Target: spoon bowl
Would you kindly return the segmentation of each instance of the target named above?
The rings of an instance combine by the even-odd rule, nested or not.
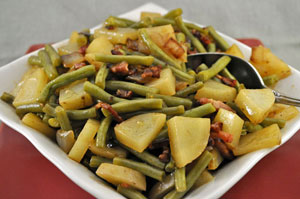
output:
[[[247,89],[258,89],[267,88],[263,80],[258,72],[254,66],[250,63],[238,57],[230,55],[223,53],[196,53],[198,54],[188,55],[188,62],[187,66],[194,69],[201,64],[204,63],[209,67],[213,64],[220,58],[225,55],[230,57],[232,59],[227,66],[227,68],[229,71],[239,82],[244,84]],[[295,98],[288,97],[281,94],[278,91],[272,90],[276,98],[276,102],[300,107],[300,100]]]

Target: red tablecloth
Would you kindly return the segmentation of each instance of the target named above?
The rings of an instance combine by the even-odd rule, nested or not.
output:
[[[90,194],[84,191],[70,180],[50,162],[40,154],[28,140],[20,134],[2,123],[0,130],[0,155],[1,159],[0,168],[0,198],[93,198]],[[230,199],[258,199],[260,198],[285,199],[300,198],[300,157],[299,153],[300,145],[300,133],[298,132],[285,144],[264,158],[244,177],[221,198]],[[239,40],[251,46],[261,44],[260,40],[252,39],[241,39]],[[41,45],[36,45],[30,48],[28,52],[43,46]]]

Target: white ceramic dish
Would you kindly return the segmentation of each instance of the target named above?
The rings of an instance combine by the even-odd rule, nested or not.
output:
[[[83,166],[71,160],[67,156],[58,146],[43,135],[32,129],[22,124],[15,112],[13,108],[0,101],[0,119],[8,125],[23,135],[48,159],[70,179],[88,192],[98,198],[124,198],[99,178],[93,173]],[[250,153],[238,158],[220,169],[215,175],[215,180],[188,194],[186,198],[194,199],[199,198],[217,198],[221,196],[237,182],[262,158],[277,147],[270,149],[265,149]],[[28,68],[27,60],[30,55],[37,54],[37,52],[33,52],[18,59],[0,68],[0,93],[7,91],[11,91],[19,81]],[[276,88],[280,92],[300,98],[300,87],[295,86],[300,83],[300,73],[292,67],[292,75],[279,83]],[[166,10],[152,3],[149,3],[120,16],[134,20],[138,20],[141,11],[151,11],[165,13]],[[300,127],[300,116],[288,122],[286,126],[282,131],[282,144],[292,137]],[[251,53],[251,49],[245,45],[237,41],[230,37],[220,33],[226,40],[230,44],[236,43],[240,48],[246,57],[249,58]],[[55,44],[56,48],[68,42],[64,40]],[[96,26],[93,30],[100,26]]]

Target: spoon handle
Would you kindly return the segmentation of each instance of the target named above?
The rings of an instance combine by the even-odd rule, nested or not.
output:
[[[295,106],[300,107],[300,99],[298,99],[290,97],[283,95],[278,92],[274,90],[273,89],[274,96],[275,94],[276,102],[284,104],[291,105]]]

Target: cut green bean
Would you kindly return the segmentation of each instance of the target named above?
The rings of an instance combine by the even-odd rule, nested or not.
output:
[[[196,83],[191,85],[183,89],[176,92],[175,96],[180,97],[186,97],[191,94],[196,92],[199,89],[203,87],[203,82],[198,82]]]
[[[27,113],[31,112],[36,113],[42,113],[43,111],[43,104],[39,103],[34,103],[32,104],[27,104],[21,105],[16,107],[16,111],[17,115],[21,116],[21,117]]]
[[[44,69],[46,74],[50,80],[52,80],[56,78],[57,76],[58,78],[58,73],[55,66],[52,63],[50,58],[48,54],[45,50],[40,50],[38,53],[38,57],[39,57],[41,61],[41,65],[42,65]]]
[[[53,127],[54,128],[60,128],[60,124],[58,120],[55,118],[50,118],[48,121],[49,126]]]
[[[271,75],[264,77],[263,78],[264,83],[268,86],[272,86],[276,84],[279,80],[278,76],[274,74],[275,75]]]
[[[132,83],[124,81],[119,81],[111,80],[106,82],[106,87],[108,90],[112,90],[115,91],[119,89],[126,90],[134,92],[134,93],[142,96],[146,96],[147,93],[159,93],[159,89],[146,86],[141,85],[134,83]]]
[[[254,124],[248,121],[245,121],[244,123],[244,127],[246,130],[246,131],[251,133],[259,130],[263,129],[263,126],[262,126],[258,124]]]
[[[166,14],[162,17],[170,19],[175,19],[176,17],[181,16],[183,11],[182,10],[181,8],[178,8],[171,10]]]
[[[179,33],[175,33],[176,39],[179,43],[185,43],[186,42],[186,38],[184,33],[180,32]]]
[[[112,104],[124,101],[128,101],[125,99],[116,97],[108,93],[101,88],[96,85],[95,85],[88,81],[87,80],[84,84],[84,91],[85,91],[97,99],[107,103]]]
[[[197,50],[197,51],[202,53],[205,52],[206,52],[206,50],[200,41],[195,37],[193,35],[188,29],[183,22],[181,16],[179,16],[175,18],[175,22],[176,24],[185,35],[187,35],[187,36],[191,41],[194,46]]]
[[[51,81],[45,86],[40,95],[38,99],[39,102],[44,103],[45,103],[51,93],[56,89],[62,86],[64,86],[74,81],[78,80],[94,75],[96,71],[94,66],[92,65],[87,65],[89,66],[85,66],[77,70],[71,72],[65,73],[59,76]]]
[[[160,199],[174,188],[175,184],[174,173],[171,173],[171,174],[165,177],[162,182],[157,182],[151,189],[149,193],[149,199]]]
[[[196,162],[196,163],[192,169],[188,174],[186,180],[186,190],[182,192],[178,192],[175,190],[172,191],[165,196],[164,199],[179,199],[181,198],[189,191],[201,174],[205,169],[209,163],[211,161],[212,157],[211,153],[207,151],[204,151],[200,157]]]
[[[175,171],[175,187],[177,192],[181,192],[185,191],[187,187],[186,186],[186,176],[185,167],[181,167],[183,168],[176,168]]]
[[[137,22],[135,22],[124,18],[114,17],[116,16],[112,16],[108,17],[105,21],[105,25],[108,26],[123,27],[128,27],[134,24],[135,23]]]
[[[210,52],[215,52],[216,50],[216,44],[212,42],[208,44],[207,47],[207,51]]]
[[[171,65],[177,68],[177,69],[181,69],[182,68],[178,61],[172,58],[168,55],[159,47],[154,43],[150,37],[145,29],[139,29],[139,34],[142,40],[147,46],[151,52],[151,54],[155,57],[159,58]]]
[[[145,163],[137,162],[132,160],[124,159],[126,158],[115,157],[113,160],[113,164],[127,167],[135,170],[140,172],[145,175],[155,179],[159,181],[162,181],[164,176],[165,176],[165,172],[162,170],[151,166]]]
[[[197,74],[197,78],[202,81],[206,81],[210,79],[220,72],[221,71],[228,65],[231,60],[232,59],[228,56],[223,56],[217,60],[209,69],[202,71]]]
[[[113,55],[95,54],[88,54],[85,56],[89,57],[93,60],[94,60],[107,63],[119,63],[123,61],[127,62],[128,64],[132,64],[136,65],[137,64],[146,65],[148,66],[152,64],[154,59],[152,56],[144,56],[126,55]]]
[[[1,96],[1,100],[11,105],[12,105],[13,102],[15,98],[12,94],[5,92],[3,92]]]
[[[97,168],[103,163],[112,163],[112,160],[110,159],[98,156],[92,156],[90,160],[89,165],[91,168]]]
[[[153,17],[152,24],[153,26],[157,26],[168,25],[170,24],[174,26],[176,25],[174,20],[173,19],[169,19],[162,17],[155,17],[154,19]]]
[[[48,120],[53,117],[49,116],[51,115],[45,114],[44,115],[42,119],[44,123],[48,124]]]
[[[190,109],[192,106],[192,101],[188,99],[184,98],[176,97],[172,96],[168,96],[159,94],[147,93],[146,97],[149,98],[155,98],[162,99],[167,105],[168,106],[176,106],[183,105],[186,109]]]
[[[151,26],[152,22],[151,18],[150,17],[146,17],[137,22],[131,25],[130,28],[137,28],[135,29],[142,28],[146,28],[150,26]]]
[[[60,66],[62,61],[61,62],[61,58],[60,56],[57,52],[51,45],[47,44],[45,46],[45,50],[48,54],[54,67]]]
[[[139,191],[131,188],[127,188],[120,186],[122,185],[118,185],[117,188],[117,192],[118,192],[126,197],[130,199],[148,199]]]
[[[106,147],[107,136],[108,130],[112,121],[112,118],[110,117],[106,117],[101,121],[100,126],[97,132],[96,141],[96,146],[102,148]]]
[[[210,103],[208,103],[203,105],[202,105],[192,109],[186,111],[183,115],[183,116],[188,117],[203,117],[207,115],[215,112],[216,110],[214,106]]]
[[[41,61],[41,59],[37,56],[33,55],[28,58],[28,63],[33,66],[36,66],[34,65],[38,66],[42,66]]]
[[[283,128],[285,126],[286,122],[286,120],[274,118],[265,118],[260,124],[264,127],[270,126],[270,125],[274,124],[278,124],[279,128]]]
[[[169,162],[166,164],[165,169],[166,172],[173,172],[175,169],[176,168],[174,160],[171,158]]]
[[[100,88],[105,89],[105,86],[106,78],[109,72],[109,70],[106,66],[105,64],[103,65],[102,66],[97,73],[95,80],[95,84],[100,87]]]
[[[208,26],[207,28],[209,32],[209,33],[213,38],[221,49],[222,51],[226,51],[229,47],[229,45],[215,30],[212,26]]]
[[[58,121],[62,130],[65,131],[73,130],[72,129],[72,127],[66,112],[61,106],[57,106],[55,109],[56,118]]]

